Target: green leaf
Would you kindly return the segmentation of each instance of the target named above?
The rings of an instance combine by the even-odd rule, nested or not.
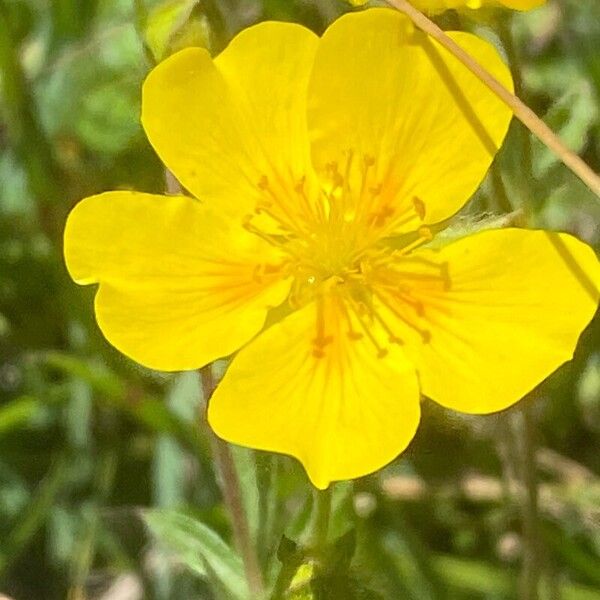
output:
[[[590,82],[578,77],[571,85],[558,101],[553,105],[545,116],[545,120],[553,130],[557,132],[562,141],[574,152],[579,153],[583,151],[589,139],[590,131],[597,121],[598,109],[593,87]],[[559,160],[555,153],[550,150],[538,140],[534,139],[533,144],[535,167],[538,176],[544,176]]]
[[[189,479],[186,474],[186,462],[188,458],[180,443],[170,435],[161,435],[158,440],[154,455],[154,462],[153,466],[154,478],[153,484],[155,501],[158,506],[164,508],[174,508],[181,505],[185,502],[187,485]],[[194,426],[201,394],[197,372],[191,371],[177,375],[169,389],[165,403],[170,411],[183,422]]]
[[[183,48],[193,46],[210,47],[210,30],[207,18],[196,10],[200,0],[167,0],[154,8],[147,17],[144,30],[145,43],[151,52],[155,60],[159,62],[171,54]]]
[[[203,579],[216,579],[229,600],[246,600],[249,596],[241,558],[230,546],[225,543],[217,533],[200,522],[183,513],[175,511],[146,511],[144,515],[144,519],[151,533],[162,546],[173,554],[184,566]]]
[[[20,397],[0,407],[0,435],[10,431],[20,426],[34,416],[40,407],[39,401],[34,398],[28,397]]]

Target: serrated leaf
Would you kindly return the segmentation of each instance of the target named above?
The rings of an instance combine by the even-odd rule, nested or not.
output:
[[[249,596],[241,558],[216,532],[197,520],[183,513],[176,511],[146,511],[143,517],[150,531],[160,545],[173,554],[178,561],[192,572],[204,579],[216,578],[230,600],[247,600]]]

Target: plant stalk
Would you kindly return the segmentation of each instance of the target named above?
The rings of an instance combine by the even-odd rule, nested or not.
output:
[[[214,435],[212,442],[215,460],[221,478],[223,498],[231,519],[231,523],[236,546],[241,556],[250,593],[253,598],[264,598],[264,584],[257,554],[250,533],[246,512],[243,504],[241,487],[232,454],[228,444]],[[200,370],[201,381],[204,398],[208,401],[216,386],[210,364]]]
[[[523,570],[521,576],[521,597],[525,600],[538,600],[539,583],[541,575],[541,550],[539,526],[538,487],[536,465],[536,440],[535,423],[531,403],[525,399],[520,409],[520,428],[519,434],[522,441],[522,471],[521,475],[525,490],[525,495],[522,502],[523,536],[524,541],[523,562]]]
[[[313,507],[307,544],[309,551],[319,558],[322,556],[327,545],[327,540],[329,529],[329,523],[331,515],[332,501],[332,484],[326,490],[314,490],[313,501]]]

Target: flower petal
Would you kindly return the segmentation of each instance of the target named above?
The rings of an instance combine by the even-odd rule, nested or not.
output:
[[[415,252],[405,264],[399,266],[398,282],[409,292],[394,296],[389,289],[385,294],[388,304],[393,303],[397,318],[395,325],[409,352],[417,364],[423,393],[445,406],[467,413],[488,413],[506,408],[521,398],[572,356],[580,334],[593,316],[598,303],[600,280],[600,264],[591,248],[569,235],[549,232],[506,229],[481,232],[452,243],[438,251],[426,250]],[[436,272],[448,282],[442,285]]]
[[[262,23],[241,32],[214,62],[205,50],[197,48],[183,50],[157,66],[146,79],[143,90],[142,121],[149,139],[162,160],[196,197],[218,203],[223,208],[234,206],[235,212],[252,210],[261,196],[258,184],[265,176],[272,179],[273,172],[280,176],[301,177],[309,163],[309,150],[306,128],[306,97],[307,83],[318,38],[310,31],[298,25],[286,23]]]
[[[233,443],[293,455],[302,462],[313,484],[319,488],[326,488],[331,481],[354,478],[370,473],[385,465],[404,450],[414,435],[420,416],[419,394],[415,371],[398,346],[384,357],[379,357],[369,338],[349,339],[339,300],[327,299],[319,310],[319,303],[313,303],[296,312],[263,333],[236,356],[209,403],[208,421],[218,435]],[[315,348],[316,337],[331,338],[321,351]],[[325,330],[317,334],[317,322],[323,323]]]
[[[215,60],[215,64],[226,80],[236,101],[240,103],[262,149],[262,155],[276,173],[286,176],[291,174],[295,179],[305,175],[307,167],[310,163],[310,151],[307,128],[306,103],[309,76],[312,69],[319,39],[313,32],[297,24],[278,22],[264,22],[253,27],[243,30]]]
[[[319,46],[309,87],[309,128],[312,138],[313,161],[318,172],[326,175],[332,164],[346,165],[350,155],[357,170],[364,169],[366,163],[374,163],[369,174],[369,189],[380,189],[373,212],[385,215],[390,224],[404,231],[413,230],[422,222],[435,223],[450,217],[468,200],[482,180],[506,133],[511,116],[510,110],[455,58],[424,34],[415,30],[407,17],[396,11],[387,9],[374,9],[344,15],[326,31]],[[509,71],[492,45],[468,33],[450,32],[452,38],[510,89],[512,85]]]
[[[240,226],[231,225],[219,213],[192,199],[181,196],[157,196],[132,192],[110,192],[82,200],[70,213],[65,230],[64,247],[67,266],[73,279],[81,284],[100,283],[95,304],[97,321],[106,338],[122,352],[143,365],[166,371],[193,369],[236,351],[262,328],[268,308],[283,302],[290,286],[275,269],[281,258],[271,246],[247,232]],[[267,266],[268,273],[261,276],[262,268]]]

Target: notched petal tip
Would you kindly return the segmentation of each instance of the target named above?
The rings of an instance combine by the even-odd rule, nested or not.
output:
[[[74,282],[80,285],[94,284],[99,282],[99,275],[95,264],[103,259],[98,255],[97,260],[93,260],[97,253],[93,249],[93,244],[91,240],[98,225],[97,220],[97,214],[95,208],[98,203],[110,202],[111,192],[88,197],[78,202],[70,211],[67,218],[63,234],[63,253],[67,270]]]
[[[156,196],[140,193],[111,192],[85,199],[74,208],[69,218],[65,234],[65,255],[70,273],[80,282],[100,282],[95,302],[96,319],[107,340],[123,353],[147,367],[168,371],[190,370],[235,352],[263,327],[269,308],[282,302],[289,292],[289,284],[275,268],[258,278],[253,275],[262,262],[276,264],[280,257],[272,248],[229,221],[227,217],[190,198],[182,196]]]
[[[236,355],[210,401],[207,415],[210,425],[220,437],[236,444],[293,456],[302,463],[315,487],[323,490],[333,481],[352,479],[369,474],[388,464],[406,448],[416,432],[420,417],[419,390],[414,368],[406,359],[400,347],[392,344],[385,355],[378,354],[369,336],[349,337],[345,316],[325,307],[323,321],[328,329],[323,334],[327,340],[318,353],[314,352],[318,318],[315,303],[297,311],[261,334]]]

